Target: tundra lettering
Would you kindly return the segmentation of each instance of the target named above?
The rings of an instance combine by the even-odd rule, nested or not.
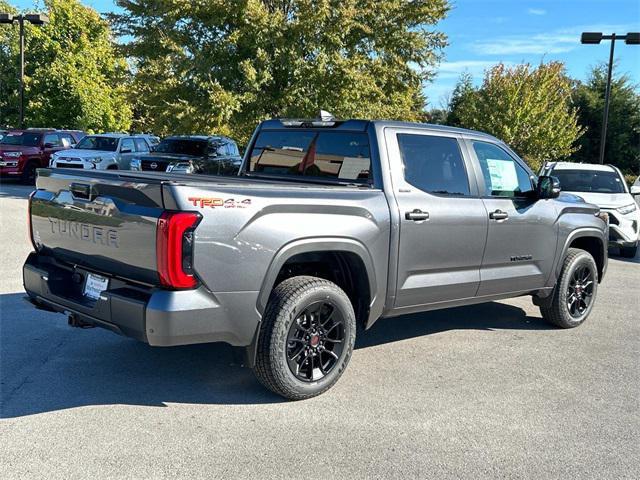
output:
[[[48,217],[51,228],[51,233],[62,235],[67,235],[74,238],[90,242],[97,244],[115,248],[119,247],[118,231],[81,223],[77,222]]]

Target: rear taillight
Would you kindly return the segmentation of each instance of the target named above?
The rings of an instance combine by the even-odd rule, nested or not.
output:
[[[194,212],[173,212],[165,211],[158,220],[156,243],[157,266],[161,284],[166,287],[180,289],[194,288],[198,283],[193,270],[193,246],[194,230],[201,218],[201,214]]]
[[[27,222],[29,238],[34,249],[37,251],[38,249],[34,240],[32,225],[32,199],[36,192],[36,189],[29,194],[28,201]]]

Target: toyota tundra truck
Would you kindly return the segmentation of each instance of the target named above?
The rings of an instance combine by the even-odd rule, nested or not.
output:
[[[150,172],[41,169],[30,202],[30,232],[34,250],[23,265],[24,286],[30,301],[39,308],[64,313],[73,327],[100,326],[158,347],[222,341],[246,349],[247,363],[266,387],[288,399],[303,399],[323,393],[338,381],[351,358],[357,330],[363,335],[381,318],[530,295],[546,320],[561,328],[577,327],[588,318],[607,267],[608,224],[606,215],[579,197],[561,192],[556,178],[535,175],[505,143],[487,134],[442,126],[385,121],[337,120],[326,116],[319,120],[269,120],[260,124],[251,138],[238,176],[222,177]]]

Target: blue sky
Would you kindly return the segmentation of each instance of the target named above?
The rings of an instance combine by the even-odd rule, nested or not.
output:
[[[558,60],[564,62],[570,76],[584,80],[590,66],[608,59],[609,41],[598,45],[581,45],[579,39],[581,31],[602,31],[606,33],[625,33],[629,31],[640,31],[640,0],[452,0],[453,8],[447,19],[437,25],[437,29],[445,32],[449,38],[449,46],[444,50],[445,57],[438,70],[438,74],[434,82],[425,88],[431,107],[440,107],[450,93],[461,73],[467,71],[472,74],[476,83],[481,82],[484,70],[497,62],[512,63],[528,62],[534,64],[544,61]],[[640,46],[629,46],[616,41],[616,58],[618,62],[618,71],[628,73],[635,83],[640,84]],[[113,0],[82,0],[102,13],[116,9]],[[32,0],[8,0],[21,8],[31,7],[36,3]]]
[[[484,69],[498,62],[511,63],[528,62],[534,64],[544,61],[558,60],[564,62],[570,76],[584,80],[590,67],[608,59],[610,42],[604,42],[599,45],[581,45],[579,40],[581,31],[601,31],[607,33],[626,33],[630,31],[640,31],[640,0],[453,0],[453,8],[448,17],[437,26],[449,36],[449,45],[445,50],[445,58],[439,68],[435,82],[425,89],[431,105],[438,107],[450,92],[463,71],[469,71],[477,83],[481,82]],[[616,41],[615,56],[618,62],[618,71],[628,73],[635,83],[640,83],[640,45],[629,46]]]

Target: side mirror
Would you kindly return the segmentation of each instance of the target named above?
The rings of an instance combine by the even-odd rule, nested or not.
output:
[[[538,178],[537,189],[538,199],[550,199],[557,198],[561,191],[560,182],[557,177],[549,176],[541,176]]]
[[[120,153],[124,154],[127,153],[132,153],[132,149],[128,148],[125,148],[121,149]]]
[[[632,185],[630,189],[630,193],[633,195],[640,195],[640,185]]]

